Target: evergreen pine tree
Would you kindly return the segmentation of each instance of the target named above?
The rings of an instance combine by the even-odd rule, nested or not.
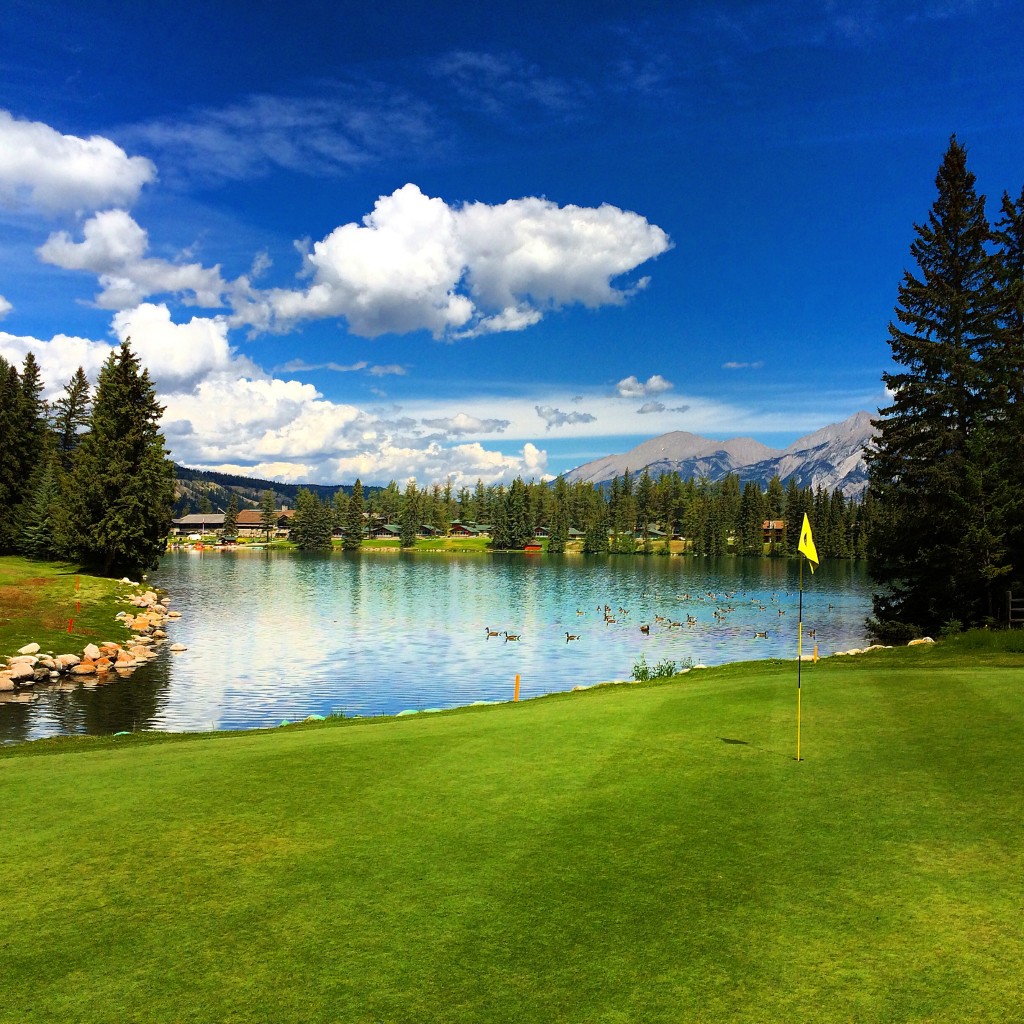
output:
[[[876,626],[884,634],[887,621],[934,631],[950,618],[973,624],[993,613],[993,580],[1006,572],[1004,534],[994,489],[999,477],[988,468],[994,460],[989,431],[985,429],[988,397],[987,361],[997,334],[998,301],[996,263],[986,249],[991,237],[982,197],[975,192],[975,176],[967,169],[966,152],[953,136],[936,178],[937,196],[925,224],[914,226],[917,235],[910,249],[920,274],[905,271],[889,339],[898,372],[882,374],[893,400],[874,423],[878,432],[868,457],[870,487],[882,514],[870,540],[870,572],[882,589],[872,597]]]
[[[1004,191],[1000,211],[1001,215],[994,225],[996,271],[1000,295],[997,343],[985,355],[992,384],[994,442],[1005,485],[1006,562],[1014,568],[1005,582],[1007,587],[1024,585],[1024,461],[1021,457],[1020,444],[1024,434],[1024,188],[1016,202]]]
[[[765,517],[765,497],[757,483],[750,481],[743,486],[740,506],[739,527],[737,534],[737,546],[740,554],[754,556],[762,556],[764,548],[764,537],[763,524]]]
[[[19,548],[28,557],[39,559],[53,559],[61,553],[58,538],[62,502],[56,452],[50,452],[24,505]]]
[[[290,538],[300,550],[308,551],[330,549],[331,545],[332,523],[331,509],[321,501],[317,494],[306,488],[300,488],[297,493],[295,514],[292,518],[289,534]]]
[[[599,501],[592,509],[584,531],[583,553],[588,554],[607,554],[609,550],[609,514],[608,507],[603,501]]]
[[[517,477],[509,488],[506,509],[508,536],[508,542],[505,546],[514,549],[522,548],[534,535],[529,520],[527,502],[527,488],[521,478]]]
[[[153,383],[126,341],[108,357],[100,373],[87,432],[76,449],[68,485],[69,534],[66,545],[82,559],[98,564],[105,573],[154,568],[165,546],[174,498],[174,473],[159,426],[163,408],[157,403]]]
[[[22,476],[19,454],[21,450],[20,432],[21,382],[17,368],[0,356],[0,553],[13,549],[15,540],[13,507],[21,500],[22,489],[27,483]]]
[[[509,524],[507,493],[500,487],[491,494],[489,504],[491,535],[490,547],[499,550],[512,548],[512,541]]]
[[[232,491],[225,514],[225,517],[222,535],[227,538],[233,539],[237,537],[238,533],[237,523],[238,507],[238,496]]]
[[[361,481],[357,479],[354,484],[352,493],[349,499],[343,526],[343,549],[349,551],[360,549],[365,531],[364,514],[364,499]]]
[[[277,512],[274,493],[271,489],[267,489],[262,492],[259,508],[261,515],[261,527],[264,532],[266,542],[270,542],[276,527],[277,519]]]
[[[64,394],[53,403],[51,408],[50,425],[56,439],[57,449],[63,470],[68,471],[71,465],[71,457],[81,438],[81,433],[87,427],[91,403],[90,385],[82,367],[80,365],[64,389]]]
[[[419,529],[419,510],[418,495],[415,480],[409,479],[403,497],[400,513],[400,546],[405,549],[414,547]]]
[[[549,532],[548,554],[564,554],[569,533],[569,489],[564,477],[559,476],[555,482]]]

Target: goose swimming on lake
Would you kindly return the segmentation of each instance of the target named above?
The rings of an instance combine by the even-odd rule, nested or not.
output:
[[[506,642],[511,641],[518,641],[521,639],[521,635],[511,634],[505,631],[504,636]]]
[[[754,635],[755,638],[768,638],[768,631],[763,632],[755,632]]]
[[[567,643],[571,641],[577,641],[580,639],[580,635],[574,635],[567,632],[565,634]]]
[[[488,638],[495,636],[501,635],[499,631],[492,631],[487,627],[485,625],[485,631]]]
[[[639,627],[641,632],[645,634],[649,634],[650,630],[650,624],[644,624]]]

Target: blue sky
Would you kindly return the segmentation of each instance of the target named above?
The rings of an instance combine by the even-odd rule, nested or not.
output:
[[[934,199],[934,175],[952,132],[965,144],[981,190],[993,199],[1024,184],[1024,9],[1019,3],[952,0],[924,2],[544,3],[54,3],[8,0],[0,34],[0,355],[19,362],[31,348],[55,393],[80,363],[93,376],[112,345],[129,334],[158,383],[172,455],[183,463],[301,482],[488,481],[547,476],[675,428],[714,437],[751,436],[775,446],[884,402],[879,376],[889,361],[886,333],[914,230]]]

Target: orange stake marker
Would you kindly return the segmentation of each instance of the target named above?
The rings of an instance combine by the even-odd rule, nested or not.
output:
[[[77,592],[80,588],[80,576],[76,576],[76,590]]]
[[[74,619],[70,618],[68,620],[67,630],[68,634],[72,634],[73,620]]]
[[[515,678],[514,697],[514,702],[519,702],[520,680],[520,675],[516,674]]]

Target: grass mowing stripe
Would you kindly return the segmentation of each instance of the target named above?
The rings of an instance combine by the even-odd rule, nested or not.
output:
[[[659,686],[606,689],[463,713],[233,737],[0,759],[3,843],[19,881],[0,894],[0,918],[12,923],[3,942],[6,999],[0,1020],[678,1021],[999,1020],[1020,1004],[1020,916],[1020,659],[892,652],[858,661],[823,662],[805,675],[807,761],[794,763],[795,681],[792,664],[732,666]],[[964,762],[963,745],[986,753]]]

